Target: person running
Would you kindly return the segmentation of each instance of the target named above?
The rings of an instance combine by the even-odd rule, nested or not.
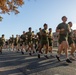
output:
[[[18,35],[18,53],[21,49],[20,44],[21,44],[20,37],[20,35]]]
[[[33,49],[33,53],[35,53],[35,34],[33,30],[32,33],[32,39]]]
[[[16,35],[14,43],[14,46],[17,52],[18,52],[18,45],[19,39],[18,35]]]
[[[75,51],[76,49],[76,30],[74,30],[73,38],[75,45]]]
[[[71,29],[72,25],[72,22],[68,22],[69,31],[68,38],[68,43],[70,48],[71,46],[71,50],[70,59],[75,60],[75,54],[74,56],[75,48],[75,44],[73,40],[73,36],[72,33],[73,35],[73,30]]]
[[[38,31],[36,35],[37,35],[38,42],[36,50],[36,52],[40,50],[41,44],[41,33],[42,29],[40,27],[39,29],[39,33]]]
[[[4,33],[0,39],[0,52],[2,55],[2,47],[3,49],[5,42],[5,40]]]
[[[10,37],[11,41],[11,48],[14,52],[14,35],[12,35],[11,39]]]
[[[49,44],[49,51],[51,55],[51,57],[54,57],[52,53],[52,49],[53,37],[52,32],[52,28],[49,28],[48,38]]]
[[[32,41],[32,28],[30,26],[28,29],[28,32],[26,32],[27,40],[28,47],[29,53],[29,55],[32,55],[33,46]]]
[[[47,32],[48,25],[46,23],[43,25],[44,27],[45,28],[41,30],[41,43],[38,55],[38,59],[39,57],[40,59],[41,49],[45,47],[45,55],[43,55],[47,58],[49,57],[47,56],[48,50],[48,30]]]
[[[38,38],[36,33],[35,38],[35,52],[37,52],[38,44]]]
[[[8,49],[9,45],[9,40],[6,40],[5,43],[6,47],[4,48]]]
[[[20,42],[21,49],[21,53],[24,54],[24,50],[26,45],[26,32],[24,30],[23,33],[20,37],[21,41]]]
[[[71,63],[72,63],[68,56],[68,45],[69,47],[68,42],[68,30],[69,32],[68,24],[66,24],[67,18],[68,17],[64,16],[62,18],[62,23],[59,24],[56,29],[56,32],[59,32],[59,36],[58,43],[59,41],[58,51],[59,49],[57,56],[56,54],[56,59],[57,57],[58,61],[60,61],[60,57],[61,53],[63,50],[64,48],[66,57],[66,62]]]

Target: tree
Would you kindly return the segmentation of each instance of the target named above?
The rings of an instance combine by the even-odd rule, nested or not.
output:
[[[3,18],[0,16],[0,20],[1,22]]]
[[[6,13],[10,14],[10,12],[15,12],[13,13],[18,14],[19,13],[18,8],[18,7],[23,5],[24,3],[24,1],[22,0],[0,0],[0,14],[5,14]],[[1,16],[0,15],[0,17],[1,17]]]

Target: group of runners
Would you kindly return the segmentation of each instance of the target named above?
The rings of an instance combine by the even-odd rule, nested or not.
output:
[[[41,56],[39,55],[44,54],[45,57],[48,58],[49,58],[48,53],[50,53],[50,55],[54,57],[52,50],[53,52],[53,44],[54,38],[52,32],[52,28],[49,28],[48,30],[48,24],[45,23],[43,26],[45,28],[41,29],[43,28],[39,28],[39,33],[38,31],[36,35],[30,26],[28,29],[28,32],[23,31],[23,34],[21,35],[16,35],[16,36],[15,38],[13,34],[8,40],[5,40],[5,36],[3,34],[2,37],[0,39],[0,52],[2,55],[2,50],[5,46],[5,48],[9,48],[13,50],[14,52],[15,48],[18,53],[20,51],[23,55],[25,50],[27,53],[28,51],[29,55],[33,55],[31,54],[37,52],[38,56],[38,58],[41,58]],[[67,22],[67,18],[68,17],[64,16],[60,19],[62,19],[62,23],[61,23],[56,27],[56,31],[58,40],[58,49],[56,57],[58,61],[61,61],[60,58],[61,53],[64,52],[66,57],[66,62],[71,63],[72,63],[71,59],[74,60],[76,60],[75,54],[76,46],[76,30],[72,30],[72,22],[65,23]],[[68,50],[70,49],[70,54],[68,54]]]

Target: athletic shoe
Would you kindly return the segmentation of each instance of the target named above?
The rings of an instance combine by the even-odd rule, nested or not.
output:
[[[60,58],[56,55],[57,60],[60,61]]]
[[[40,54],[38,54],[38,58],[40,58]]]
[[[72,63],[73,62],[69,59],[66,59],[67,64],[68,63]]]
[[[69,59],[72,60],[76,60],[75,57],[71,56],[70,57]]]
[[[48,59],[50,58],[46,55],[43,55]]]
[[[50,57],[54,58],[55,56],[54,55],[50,55]]]
[[[33,54],[29,53],[30,56]]]
[[[25,54],[23,53],[25,52],[21,51],[22,54]]]

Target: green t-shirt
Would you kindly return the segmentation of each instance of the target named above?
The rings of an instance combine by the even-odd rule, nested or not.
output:
[[[41,38],[41,33],[39,31],[37,34],[39,38],[40,41]]]
[[[57,29],[64,29],[64,31],[60,31],[60,33],[58,34],[62,35],[67,36],[69,31],[68,24],[64,23],[60,23],[57,27]]]
[[[15,43],[16,45],[19,41],[19,38],[17,36],[15,39]]]
[[[11,43],[14,43],[14,37],[11,37]]]
[[[28,32],[26,33],[27,37],[28,40],[32,40],[32,32]]]
[[[20,38],[21,38],[23,43],[24,42],[26,41],[26,34],[22,34]]]
[[[3,41],[1,37],[0,38],[0,44],[3,44]]]
[[[46,40],[44,41],[48,40],[47,33],[45,29],[42,29],[41,40]],[[44,34],[46,35],[43,35]]]

